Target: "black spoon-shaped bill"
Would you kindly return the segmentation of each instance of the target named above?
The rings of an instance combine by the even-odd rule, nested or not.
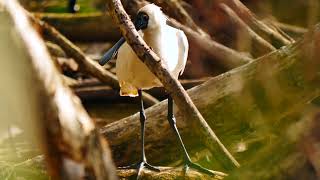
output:
[[[104,65],[116,55],[118,50],[122,45],[125,41],[125,39],[124,37],[120,37],[122,38],[111,48],[105,53],[101,59],[100,58],[99,64],[103,66]],[[148,24],[148,22],[149,18],[147,14],[142,12],[139,12],[134,23],[136,30],[139,31],[139,30],[147,28]]]

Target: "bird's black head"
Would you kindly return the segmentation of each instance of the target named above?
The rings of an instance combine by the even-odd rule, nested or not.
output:
[[[140,30],[146,29],[148,26],[149,16],[144,12],[139,12],[136,17],[135,22],[134,24],[137,31]]]

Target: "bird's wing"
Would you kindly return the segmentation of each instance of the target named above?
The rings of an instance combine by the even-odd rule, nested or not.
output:
[[[179,53],[178,68],[181,69],[179,74],[180,74],[181,76],[184,71],[185,66],[187,61],[189,46],[187,38],[184,32],[180,30],[177,30],[177,37],[178,41]]]

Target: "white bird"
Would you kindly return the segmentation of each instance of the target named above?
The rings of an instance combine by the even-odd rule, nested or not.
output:
[[[183,73],[187,59],[189,46],[187,38],[183,31],[172,27],[166,24],[167,19],[165,15],[159,7],[153,4],[148,4],[139,10],[134,24],[140,35],[156,54],[159,56],[170,73],[176,78]],[[129,167],[133,167],[138,168],[138,176],[141,169],[144,167],[154,170],[158,170],[158,169],[148,164],[146,160],[144,149],[144,129],[146,117],[145,116],[142,98],[142,90],[149,89],[154,87],[163,86],[159,80],[137,56],[130,46],[126,43],[124,38],[121,38],[102,58],[99,63],[103,65],[109,61],[114,56],[118,49],[118,54],[116,64],[116,72],[120,86],[120,95],[125,96],[139,96],[140,100],[140,106],[141,138],[141,145],[142,151],[141,158],[141,162]],[[168,120],[171,127],[172,127],[180,142],[181,147],[184,152],[185,167],[191,167],[199,170],[205,173],[212,174],[210,170],[204,168],[199,165],[192,163],[190,158],[183,143],[177,128],[175,119],[173,113],[173,100],[169,95],[168,102]]]
[[[188,41],[183,31],[174,28],[166,24],[166,17],[162,12],[159,7],[153,4],[149,4],[140,9],[139,12],[142,16],[149,17],[147,28],[140,30],[140,34],[144,40],[163,61],[167,68],[176,79],[183,71],[187,60],[188,50]],[[119,49],[116,66],[116,73],[121,87],[120,94],[124,96],[138,96],[138,89],[149,89],[158,86],[162,86],[161,82],[158,79],[138,57],[129,45],[126,43]]]

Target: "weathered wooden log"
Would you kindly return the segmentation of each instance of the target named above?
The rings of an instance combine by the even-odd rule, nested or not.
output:
[[[222,178],[226,176],[226,174],[219,172],[215,171],[213,172],[217,175],[213,176],[210,176],[206,174],[200,173],[192,169],[188,170],[186,174],[182,168],[176,168],[160,167],[158,168],[162,171],[160,172],[155,172],[145,169],[142,170],[140,178],[146,180],[153,180],[157,179],[172,180],[180,179],[191,180],[219,180],[224,179]],[[131,170],[118,170],[118,174],[119,178],[124,180],[128,179],[132,179],[136,177],[137,172],[133,169],[129,169]]]
[[[239,142],[245,141],[248,136],[256,136],[255,132],[272,130],[272,125],[277,121],[294,111],[299,109],[315,97],[319,96],[320,91],[319,80],[320,63],[317,57],[319,56],[320,33],[319,28],[316,28],[314,33],[310,33],[305,39],[261,58],[253,62],[216,77],[188,91],[188,93],[197,107],[204,116],[209,124],[226,143],[228,148],[237,147]],[[146,139],[147,155],[150,161],[156,163],[177,160],[176,148],[171,144],[175,144],[172,133],[166,119],[166,114],[167,102],[164,101],[146,110],[147,121],[146,124]],[[109,139],[115,155],[115,160],[118,165],[123,165],[133,161],[138,157],[134,156],[139,150],[138,146],[139,114],[131,116],[110,124],[102,128],[102,133]],[[199,145],[197,138],[193,133],[196,128],[182,118],[183,114],[177,110],[175,112],[179,129],[180,129],[184,140],[187,144],[187,148],[196,150]],[[218,159],[221,154],[215,152],[210,160],[210,165],[217,170],[226,169],[229,167],[221,167]],[[246,161],[245,157],[236,154],[241,163]],[[243,137],[244,130],[249,134]],[[231,152],[236,153],[238,148],[236,148]]]
[[[83,164],[86,167],[92,170],[94,176],[98,179],[117,179],[115,169],[111,157],[110,151],[106,144],[106,140],[102,138],[95,127],[94,123],[90,118],[82,106],[79,100],[63,82],[46,49],[45,44],[39,35],[31,25],[24,9],[14,0],[5,0],[0,2],[1,10],[0,15],[5,24],[1,29],[6,36],[7,43],[13,47],[16,51],[10,56],[23,61],[21,64],[25,66],[22,72],[29,71],[26,75],[32,76],[33,80],[32,84],[27,85],[31,87],[36,86],[37,100],[41,121],[39,126],[44,134],[43,136],[37,135],[44,138],[38,141],[44,141],[45,152],[51,174],[54,179],[60,179],[67,176],[66,167],[63,166],[63,159],[68,158]]]
[[[239,163],[237,161],[224,146],[223,144],[208,125],[190,98],[177,79],[172,76],[163,64],[161,59],[156,55],[144,41],[135,28],[128,15],[125,11],[122,5],[120,0],[111,0],[106,2],[111,16],[119,26],[122,34],[126,41],[131,47],[140,59],[160,81],[173,99],[177,105],[179,109],[183,114],[185,119],[196,128],[195,133],[200,137],[200,141],[205,144],[207,148],[211,151],[218,151],[223,154],[221,161],[230,168],[234,168],[239,166]]]
[[[317,162],[319,159],[317,155],[318,151],[315,147],[317,146],[318,132],[315,128],[317,129],[318,124],[317,119],[317,115],[319,112],[319,107],[312,104],[306,104],[305,106],[281,120],[273,124],[270,132],[263,132],[268,134],[269,142],[265,142],[264,147],[255,150],[255,152],[246,160],[246,164],[232,172],[230,174],[226,179],[304,179],[317,180]]]
[[[120,96],[118,91],[113,89],[113,88],[95,79],[89,79],[87,80],[82,81],[84,82],[76,83],[72,83],[71,86],[82,101],[98,100],[102,100],[103,99],[110,102],[111,101],[120,101],[124,100],[128,101],[132,101],[139,100],[136,98],[132,98],[128,97]],[[158,87],[145,91],[147,92],[154,97],[161,100],[162,99],[166,99],[167,97],[167,93],[166,93],[164,88],[162,87]],[[205,79],[193,80],[185,79],[187,80],[179,80],[181,84],[185,89],[189,89],[193,87],[201,84],[205,82],[206,81]]]
[[[59,31],[69,39],[79,41],[115,41],[120,38],[120,34],[118,30],[114,24],[113,24],[111,19],[109,15],[102,15],[102,13],[81,13],[77,14],[45,13],[35,13],[35,16],[44,21],[55,27]]]

